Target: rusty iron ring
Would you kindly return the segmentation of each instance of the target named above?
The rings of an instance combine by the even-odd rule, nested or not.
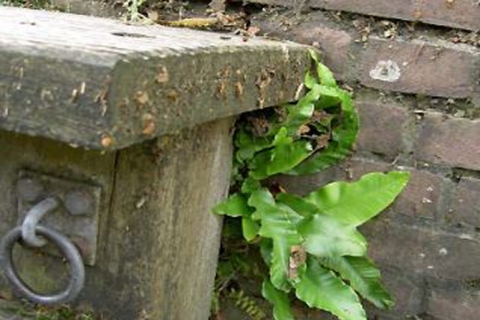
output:
[[[35,303],[46,305],[56,305],[70,302],[74,300],[83,288],[85,280],[85,269],[82,258],[78,250],[70,240],[58,232],[43,226],[37,226],[35,232],[53,242],[60,250],[70,264],[71,273],[70,280],[67,287],[61,292],[51,295],[42,295],[32,290],[20,277],[14,265],[12,255],[14,246],[18,241],[22,239],[22,226],[17,226],[7,233],[2,239],[0,243],[0,266],[4,271],[6,277],[14,289],[25,298]]]

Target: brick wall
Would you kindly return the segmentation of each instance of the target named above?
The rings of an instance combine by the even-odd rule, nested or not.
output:
[[[382,268],[386,283],[398,300],[396,308],[389,312],[382,312],[368,306],[371,319],[402,319],[473,320],[480,319],[480,36],[476,33],[480,28],[480,2],[472,0],[309,0],[248,0],[263,7],[253,17],[253,24],[260,27],[264,34],[317,46],[322,50],[324,61],[348,87],[352,87],[356,94],[356,103],[361,115],[362,127],[355,157],[320,174],[301,177],[279,177],[289,191],[304,194],[330,181],[355,179],[367,172],[400,169],[412,171],[411,183],[395,204],[385,213],[363,229],[370,241],[370,254]]]

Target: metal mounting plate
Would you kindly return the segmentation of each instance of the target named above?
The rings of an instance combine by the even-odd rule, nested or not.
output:
[[[53,195],[57,196],[62,202],[62,206],[58,209],[41,220],[40,224],[53,229],[67,236],[79,249],[86,265],[92,266],[95,264],[97,243],[99,214],[101,191],[100,187],[83,182],[60,178],[49,175],[27,170],[22,170],[19,174],[19,178],[17,183],[18,201],[18,224],[22,222],[27,212],[37,203],[48,196]],[[44,248],[40,249],[48,253],[56,255],[57,250],[49,244]],[[84,208],[88,208],[88,210],[78,210],[79,205]]]

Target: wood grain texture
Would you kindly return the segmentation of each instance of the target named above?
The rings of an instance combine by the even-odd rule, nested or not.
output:
[[[174,320],[207,320],[209,315],[220,242],[221,219],[211,213],[211,209],[227,195],[230,179],[232,155],[231,130],[231,118],[201,125],[191,129],[185,129],[180,134],[163,136],[153,142],[149,142],[120,151],[114,192],[109,222],[108,240],[104,258],[107,263],[105,270],[110,276],[113,287],[108,290],[112,293],[104,296],[97,302],[97,308],[107,308],[114,313],[112,319],[140,319],[143,312],[151,319]]]
[[[233,119],[225,119],[182,130],[174,135],[167,135],[118,151],[102,153],[71,148],[60,142],[0,131],[1,156],[0,161],[0,237],[17,224],[17,197],[15,189],[19,171],[26,169],[55,176],[60,178],[86,182],[100,186],[103,190],[102,194],[96,265],[87,267],[86,285],[74,305],[93,309],[104,320],[160,319],[165,320],[208,320],[220,241],[221,219],[211,213],[211,208],[225,197],[229,186],[232,155],[231,130]],[[15,262],[23,278],[36,290],[46,293],[60,289],[69,277],[65,263],[61,259],[17,246]],[[0,297],[13,296],[5,279],[0,272]],[[0,304],[0,320],[3,308]]]
[[[223,34],[165,27],[126,24],[120,21],[62,13],[0,7],[0,128],[54,139],[91,149],[118,149],[187,127],[251,110],[275,105],[292,100],[306,70],[310,65],[306,47],[297,44],[255,39],[244,40],[240,37]]]

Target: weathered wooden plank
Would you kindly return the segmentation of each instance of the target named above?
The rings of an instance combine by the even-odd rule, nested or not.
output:
[[[55,139],[75,145],[96,149],[117,149],[167,133],[197,124],[293,100],[304,73],[310,65],[305,46],[259,39],[249,39],[223,34],[158,26],[132,25],[120,21],[62,13],[0,7],[0,128]]]

